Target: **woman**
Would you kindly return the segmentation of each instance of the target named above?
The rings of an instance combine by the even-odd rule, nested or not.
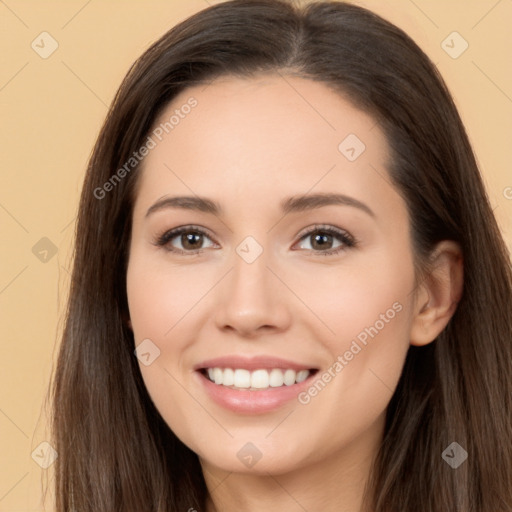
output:
[[[92,154],[81,198],[69,309],[53,389],[57,511],[297,510],[494,512],[512,510],[511,340],[512,282],[510,260],[491,210],[469,141],[448,90],[427,57],[404,32],[364,8],[336,2],[297,7],[285,1],[237,0],[209,7],[169,31],[136,62],[121,85]]]

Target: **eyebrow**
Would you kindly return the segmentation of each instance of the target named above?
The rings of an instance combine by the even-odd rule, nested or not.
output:
[[[357,208],[363,211],[375,219],[375,213],[364,203],[354,198],[342,194],[326,193],[318,193],[299,196],[295,196],[288,198],[281,202],[281,210],[285,214],[298,212],[320,208],[325,206],[336,205],[349,206]],[[177,196],[173,197],[163,197],[153,204],[146,212],[146,217],[153,213],[164,209],[173,208],[191,210],[212,214],[218,216],[222,216],[223,210],[220,204],[206,197],[194,196]]]

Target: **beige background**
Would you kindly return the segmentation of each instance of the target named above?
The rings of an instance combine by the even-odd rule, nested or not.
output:
[[[42,510],[41,481],[52,476],[51,469],[42,469],[34,460],[43,460],[48,448],[36,448],[49,437],[43,403],[56,351],[69,279],[70,258],[75,214],[87,159],[110,102],[126,71],[135,58],[175,23],[212,3],[205,0],[123,1],[86,0],[53,2],[0,0],[2,63],[0,70],[1,148],[0,195],[1,255],[0,282],[1,344],[0,401],[0,512]],[[391,20],[412,36],[438,66],[455,98],[475,149],[495,212],[508,245],[512,250],[512,94],[511,49],[512,0],[494,0],[366,0],[358,2]],[[455,60],[443,49],[442,42],[456,30],[470,46]],[[31,47],[32,41],[43,52],[40,34],[46,30],[58,43],[58,49],[45,60]],[[452,52],[461,50],[462,39],[447,39]],[[46,51],[50,48],[50,40],[44,35]],[[50,498],[45,510],[53,510]]]

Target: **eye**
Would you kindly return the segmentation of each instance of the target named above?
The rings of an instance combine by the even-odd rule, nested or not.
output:
[[[201,253],[205,247],[203,246],[205,239],[210,240],[211,244],[207,247],[214,247],[215,244],[206,231],[197,226],[183,226],[165,232],[157,238],[154,244],[167,250],[175,253],[192,255]],[[309,245],[306,249],[323,256],[334,255],[346,249],[357,245],[356,240],[346,231],[330,226],[317,225],[301,235],[300,240],[310,241]],[[176,243],[182,246],[176,248]],[[335,244],[338,239],[338,245]]]
[[[175,252],[183,254],[199,254],[204,249],[203,245],[205,238],[211,241],[211,239],[207,233],[202,228],[195,226],[185,226],[167,231],[160,235],[154,243],[158,246],[163,247],[172,252]],[[181,245],[181,247],[175,247],[176,243]]]
[[[301,240],[311,241],[306,249],[315,252],[320,255],[332,255],[337,254],[342,251],[357,245],[356,240],[346,231],[330,226],[320,226],[318,224],[301,236]],[[341,242],[336,247],[335,243],[336,239]]]

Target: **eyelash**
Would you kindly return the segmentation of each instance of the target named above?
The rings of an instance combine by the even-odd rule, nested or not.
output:
[[[316,225],[300,236],[299,240],[305,239],[313,234],[318,233],[331,235],[338,238],[343,243],[338,248],[323,251],[316,251],[311,249],[312,252],[323,256],[334,256],[347,249],[356,247],[359,243],[347,232],[331,226],[320,225]],[[189,255],[199,255],[206,249],[199,249],[186,251],[172,247],[168,247],[170,241],[180,235],[187,233],[201,234],[211,239],[208,233],[198,226],[185,226],[167,231],[162,234],[154,241],[154,245],[165,248],[170,252]]]

